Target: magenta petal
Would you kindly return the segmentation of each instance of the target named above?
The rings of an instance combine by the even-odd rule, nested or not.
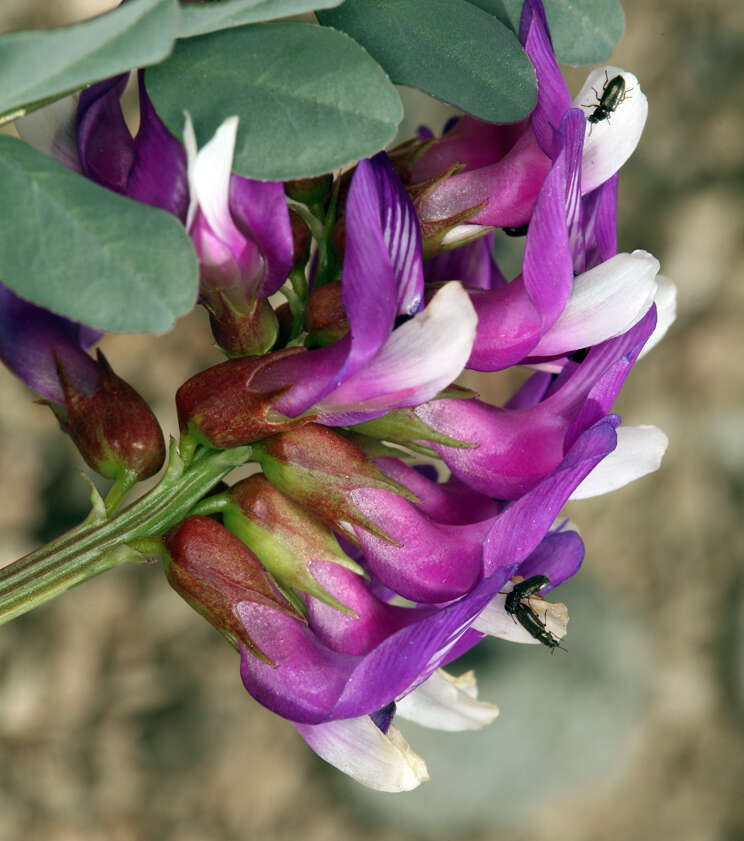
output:
[[[501,499],[515,499],[531,489],[557,466],[577,436],[609,411],[636,357],[653,329],[653,312],[625,334],[594,347],[580,365],[567,365],[542,402],[518,409],[506,409],[475,400],[436,399],[416,408],[416,413],[427,425],[448,436],[479,443],[477,448],[454,448],[431,442],[432,446],[456,476],[478,492]]]
[[[501,370],[521,361],[538,342],[541,332],[542,320],[538,310],[527,291],[523,278],[520,276],[505,286],[489,291],[473,291],[470,296],[478,318],[475,341],[466,368],[482,371],[494,371]]]
[[[484,544],[484,568],[486,576],[492,574],[499,567],[521,563],[542,541],[554,520],[574,489],[602,459],[615,448],[617,439],[615,428],[619,423],[618,416],[608,416],[582,434],[555,471],[532,490],[513,503],[495,520]]]
[[[585,553],[584,543],[578,533],[574,531],[557,531],[549,534],[544,539],[520,566],[517,571],[519,575],[526,579],[536,575],[544,575],[550,579],[550,584],[543,588],[541,594],[548,592],[575,574],[582,564]]]
[[[312,574],[323,588],[332,594],[343,604],[357,613],[357,617],[346,614],[310,596],[307,601],[309,625],[320,641],[336,652],[355,655],[366,654],[394,632],[430,614],[433,608],[406,608],[387,604],[374,596],[362,578],[337,564],[316,561],[311,567]]]
[[[83,350],[100,337],[98,331],[68,320],[22,299],[0,283],[0,358],[18,377],[39,394],[51,401],[64,404],[64,395],[58,379],[54,356],[55,352],[74,384],[81,392],[91,394],[99,381],[99,369],[94,360]]]
[[[432,401],[417,408],[416,413],[425,424],[447,435],[479,442],[476,448],[456,448],[429,442],[456,476],[479,493],[501,499],[515,499],[531,489],[559,464],[564,454],[564,444],[567,428],[579,407],[543,403],[528,409],[508,410],[476,400],[445,399]]]
[[[490,526],[490,521],[461,526],[443,525],[432,520],[411,503],[399,496],[383,490],[366,488],[352,492],[353,500],[362,513],[378,525],[394,543],[376,536],[359,527],[353,527],[364,553],[367,566],[385,585],[406,598],[423,603],[440,603],[458,598],[475,586],[482,573],[482,542]]]
[[[373,712],[418,686],[447,661],[450,650],[454,648],[471,623],[495,594],[502,588],[508,577],[507,569],[499,569],[488,579],[483,581],[466,597],[431,614],[421,621],[410,625],[389,637],[362,660],[334,708],[334,717],[351,717],[362,714],[362,710]],[[373,708],[368,709],[371,702],[375,702]]]
[[[568,391],[568,401],[572,399],[570,392],[574,388],[582,389],[591,384],[581,409],[575,418],[566,436],[566,446],[569,447],[580,434],[610,410],[624,382],[643,347],[653,332],[656,322],[656,307],[652,306],[648,313],[626,333],[593,348],[579,367],[580,375],[571,377],[566,387]],[[593,372],[601,372],[600,376],[596,376]],[[563,387],[558,393],[563,392]]]
[[[254,387],[262,391],[271,391],[282,388],[288,388],[287,392],[274,403],[274,407],[280,412],[290,417],[297,417],[317,402],[319,398],[331,388],[331,384],[347,358],[350,339],[347,334],[342,340],[326,347],[290,355],[268,364],[260,370],[252,382]]]
[[[492,256],[493,232],[475,241],[443,253],[424,262],[426,279],[430,282],[445,282],[451,280],[460,280],[465,287],[486,290],[498,289],[506,285],[506,279],[500,271]]]
[[[414,315],[422,306],[424,284],[420,226],[414,206],[389,159],[383,151],[371,158],[371,165],[377,181],[383,238],[390,256],[397,292],[397,315]]]
[[[523,7],[520,23],[519,39],[533,64],[537,77],[538,98],[536,107],[531,116],[531,123],[539,144],[546,154],[552,155],[554,130],[559,124],[564,113],[572,107],[572,100],[555,58],[543,6],[540,0],[526,0]]]
[[[338,385],[358,370],[378,352],[392,331],[397,313],[397,291],[392,263],[385,240],[380,218],[381,210],[376,173],[370,161],[361,160],[352,179],[346,206],[346,243],[342,282],[342,300],[350,322],[351,346],[346,363],[335,379],[334,386]]]
[[[299,723],[316,724],[340,718],[351,718],[376,712],[423,681],[446,661],[449,651],[454,648],[472,621],[509,578],[506,569],[500,569],[461,600],[436,611],[392,634],[367,654],[359,657],[335,653],[321,644],[309,628],[296,620],[254,603],[242,602],[238,609],[242,620],[255,642],[275,662],[273,667],[242,651],[241,672],[244,684],[253,697],[276,713]]]
[[[123,116],[119,100],[130,74],[126,73],[97,83],[81,92],[76,119],[76,128],[79,158],[83,174],[102,185],[114,191],[125,194],[127,189],[129,174],[134,161],[134,143]]]
[[[528,379],[523,384],[504,406],[504,408],[517,410],[531,407],[543,400],[552,381],[551,373],[537,372]]]
[[[412,183],[417,183],[438,175],[445,171],[454,163],[465,165],[466,169],[473,170],[488,166],[497,162],[507,154],[527,127],[527,121],[511,124],[496,124],[484,122],[466,114],[458,120],[454,127],[444,133],[442,137],[425,150],[415,164],[412,176]]]
[[[126,194],[136,200],[166,210],[185,222],[189,199],[185,152],[183,146],[168,130],[158,116],[145,89],[144,71],[139,71],[138,78],[140,105],[140,126],[134,141],[134,160],[129,175]]]
[[[571,292],[574,274],[573,258],[569,244],[569,227],[580,207],[580,169],[584,130],[584,118],[579,110],[574,109],[562,120],[560,138],[562,145],[541,188],[527,234],[523,267],[525,288],[542,317],[542,333],[548,330],[560,315]]]
[[[265,276],[260,289],[260,297],[267,297],[275,293],[285,281],[292,267],[293,255],[293,240],[288,210],[282,182],[262,182],[234,175],[230,179],[229,205],[233,219],[243,234],[255,240],[263,255],[265,262]]]
[[[315,724],[330,720],[334,705],[361,658],[335,652],[323,645],[305,624],[273,609],[253,602],[242,602],[236,610],[254,642],[272,661],[274,666],[264,663],[242,649],[241,674],[244,684],[254,698],[273,711],[295,722]],[[380,707],[373,704],[365,713]]]
[[[584,221],[586,254],[585,269],[589,269],[609,259],[617,254],[617,192],[618,174],[616,173],[595,190],[583,197],[583,217]]]
[[[440,483],[425,476],[420,469],[409,466],[397,458],[384,457],[375,459],[375,463],[384,473],[409,489],[421,501],[415,505],[420,511],[435,521],[442,524],[463,525],[479,522],[496,516],[501,511],[501,504],[487,496],[478,493],[453,476],[446,483]]]
[[[474,224],[514,227],[521,226],[529,221],[539,190],[551,164],[550,158],[541,150],[532,132],[527,130],[504,157],[494,164],[474,170],[466,170],[447,179],[428,196],[420,202],[419,212],[422,219],[434,221],[448,218],[484,203],[484,207],[467,221]]]

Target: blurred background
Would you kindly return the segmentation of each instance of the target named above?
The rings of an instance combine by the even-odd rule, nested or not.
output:
[[[122,569],[100,577],[0,629],[0,841],[242,841],[246,839],[380,841],[553,841],[559,837],[578,841],[739,841],[744,838],[744,528],[744,350],[741,337],[744,302],[744,6],[737,0],[625,1],[626,31],[610,62],[636,73],[650,101],[649,119],[639,148],[622,172],[620,184],[620,250],[649,249],[679,288],[678,321],[664,341],[635,367],[617,407],[628,424],[653,423],[664,429],[672,441],[661,471],[606,497],[574,503],[569,510],[588,546],[584,569],[555,595],[569,607],[568,653],[550,657],[546,649],[491,640],[451,671],[477,670],[482,698],[498,703],[502,714],[487,730],[453,735],[401,725],[412,747],[426,759],[432,779],[410,794],[388,795],[365,790],[319,760],[288,725],[252,701],[241,686],[236,655],[217,633],[171,592],[157,568]],[[83,518],[87,503],[81,461],[46,410],[8,373],[0,370],[0,564],[10,561]],[[189,375],[219,360],[201,313],[194,313],[164,338],[108,336],[101,345],[115,368],[151,402],[168,433],[177,429],[171,393]],[[114,6],[110,0],[2,0],[0,31],[70,23]],[[568,84],[577,91],[588,71],[567,69]]]

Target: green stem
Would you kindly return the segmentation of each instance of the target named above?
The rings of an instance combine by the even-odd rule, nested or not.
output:
[[[22,105],[14,107],[0,113],[0,126],[9,123],[30,113],[64,98],[80,90],[80,86]],[[82,89],[89,87],[86,84]]]
[[[201,500],[193,507],[189,513],[193,515],[198,515],[207,516],[221,512],[230,505],[234,504],[227,493],[218,493]]]
[[[203,496],[234,468],[250,458],[252,450],[249,446],[222,451],[197,453],[189,465],[185,466],[173,442],[168,467],[160,483],[147,494],[114,517],[103,521],[89,520],[51,543],[0,570],[0,624],[26,612],[90,578],[123,563],[143,558],[123,544],[161,534],[187,516]]]
[[[288,341],[292,341],[297,338],[302,331],[306,306],[307,306],[308,290],[307,280],[305,274],[305,266],[297,265],[291,271],[289,277],[289,288],[286,284],[282,290],[289,304],[293,319]]]
[[[310,208],[300,203],[289,200],[288,204],[306,223],[312,236],[316,240],[318,247],[318,263],[315,278],[315,288],[319,287],[333,280],[335,276],[336,260],[332,242],[332,234],[336,219],[336,208],[341,180],[337,178],[334,183],[333,192],[326,211],[319,207]]]
[[[107,516],[111,516],[127,494],[137,482],[137,473],[133,470],[128,470],[124,469],[111,486],[105,500],[105,511]]]

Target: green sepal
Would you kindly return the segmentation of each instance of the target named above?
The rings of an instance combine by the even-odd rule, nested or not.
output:
[[[264,527],[248,518],[236,504],[223,511],[223,524],[248,546],[274,578],[284,594],[305,611],[304,604],[295,596],[291,598],[293,589],[304,592],[340,611],[357,618],[356,612],[346,606],[321,587],[311,573],[308,559],[297,556],[290,546],[283,542],[274,531]],[[322,557],[320,551],[315,560],[330,561],[338,564],[359,575],[363,575],[365,571],[338,549],[332,557]]]
[[[478,447],[477,443],[464,441],[446,436],[424,423],[416,414],[414,409],[410,408],[392,410],[380,418],[355,425],[353,430],[377,439],[406,444],[410,442],[430,441],[441,445],[459,448],[471,448]]]

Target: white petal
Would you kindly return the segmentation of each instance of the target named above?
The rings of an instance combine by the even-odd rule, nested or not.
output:
[[[648,103],[636,77],[631,73],[614,66],[603,66],[591,72],[581,90],[574,100],[574,105],[581,108],[587,117],[595,110],[607,81],[621,74],[625,82],[625,96],[608,118],[592,124],[587,122],[582,165],[582,193],[590,192],[608,179],[626,162],[637,146],[647,118]]]
[[[191,200],[197,202],[209,226],[219,239],[228,244],[235,242],[242,243],[244,239],[234,224],[229,209],[229,191],[233,157],[239,119],[237,116],[231,116],[222,123],[208,143],[199,150],[193,162],[189,162],[189,184]]]
[[[630,426],[620,426],[617,430],[617,448],[601,461],[574,491],[570,498],[572,500],[584,499],[613,491],[645,475],[658,469],[668,445],[668,437],[656,426],[645,425],[636,427]]]
[[[480,614],[472,625],[475,630],[488,635],[514,642],[530,644],[539,644],[539,640],[535,638],[510,614],[506,612],[504,605],[507,592],[511,591],[513,585],[510,581],[504,588],[505,592],[497,594]],[[533,611],[545,626],[546,630],[556,638],[561,639],[565,636],[569,616],[565,604],[550,602],[536,595],[526,600]]]
[[[447,731],[477,730],[492,722],[499,714],[498,705],[477,701],[477,686],[474,672],[470,671],[456,678],[440,668],[413,691],[397,702],[397,714],[403,718],[429,728]]]
[[[320,757],[367,787],[386,792],[410,791],[429,778],[425,763],[410,747],[398,729],[391,725],[386,735],[374,724],[368,715],[356,718],[339,720],[319,725],[293,724],[307,743]]]
[[[644,356],[660,342],[676,319],[677,286],[664,275],[657,276],[658,288],[654,301],[657,308],[657,322],[656,327],[641,351],[639,358]]]
[[[186,231],[190,229],[198,207],[198,201],[195,190],[192,189],[194,174],[194,169],[198,152],[197,147],[197,143],[192,120],[189,112],[184,110],[185,121],[183,133],[183,140],[187,158],[187,177],[189,188],[189,204],[186,223]]]
[[[454,227],[445,233],[440,243],[440,247],[445,247],[452,248],[466,244],[481,237],[484,234],[494,229],[489,226],[470,224],[462,224]]]
[[[69,168],[77,172],[81,172],[76,141],[75,122],[78,100],[78,95],[71,95],[16,120],[14,125],[21,139],[38,150],[59,161]]]
[[[531,356],[551,356],[594,345],[626,332],[644,316],[653,303],[658,286],[657,279],[659,268],[659,261],[646,251],[638,250],[631,253],[618,254],[575,278],[571,295],[560,317],[531,352]]]
[[[352,411],[375,406],[395,405],[400,406],[418,405],[431,399],[459,375],[470,355],[476,331],[477,316],[467,293],[458,281],[450,281],[438,290],[424,310],[394,330],[379,352],[370,363],[322,400],[317,406],[324,412]],[[407,390],[411,390],[402,400],[396,397]]]

